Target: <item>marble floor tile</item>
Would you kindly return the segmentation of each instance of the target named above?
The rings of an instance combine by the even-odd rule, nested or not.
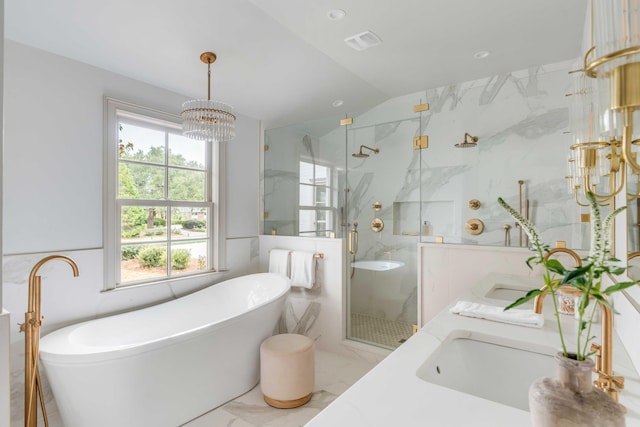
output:
[[[268,406],[264,401],[259,385],[245,394],[206,414],[184,425],[183,427],[299,427],[304,425],[354,383],[375,366],[375,362],[371,362],[349,358],[326,352],[316,351],[316,376],[314,394],[310,402],[300,408],[286,409],[278,409]]]
[[[298,427],[304,425],[377,364],[376,361],[346,357],[332,353],[315,350],[315,381],[314,394],[310,402],[300,408],[286,409],[278,409],[268,406],[264,401],[259,385],[243,395],[179,427]],[[59,415],[54,399],[50,398],[47,402],[47,407],[50,427],[64,427]],[[23,425],[22,415],[16,411],[16,416],[11,422],[12,427],[17,427]],[[44,385],[47,396],[52,396],[48,384],[45,379]],[[38,425],[45,425],[40,416]]]

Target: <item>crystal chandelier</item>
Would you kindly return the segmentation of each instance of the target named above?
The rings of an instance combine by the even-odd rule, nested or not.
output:
[[[183,134],[191,139],[222,142],[232,140],[235,136],[235,123],[236,117],[233,113],[233,108],[229,105],[220,101],[211,100],[211,73],[210,69],[211,65],[217,58],[216,54],[212,52],[205,52],[200,55],[200,60],[208,65],[208,97],[206,100],[202,99],[197,99],[188,101],[183,104],[181,114],[182,120]]]

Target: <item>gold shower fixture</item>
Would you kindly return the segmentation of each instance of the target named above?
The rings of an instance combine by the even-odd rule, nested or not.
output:
[[[372,148],[364,145],[360,145],[360,148],[358,153],[353,153],[352,156],[358,158],[368,158],[370,155],[366,153],[363,153],[363,148],[369,150],[375,154],[376,154],[380,153],[378,148]]]
[[[466,132],[465,133],[463,142],[455,144],[455,147],[460,148],[468,148],[475,147],[477,146],[478,138],[477,136],[473,136]]]

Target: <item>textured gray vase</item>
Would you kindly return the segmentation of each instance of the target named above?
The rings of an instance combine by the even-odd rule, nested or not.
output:
[[[594,362],[590,359],[579,361],[565,357],[559,352],[556,356],[557,368],[556,377],[547,377],[536,380],[529,389],[529,405],[533,427],[621,427],[626,425],[622,407],[604,392],[594,387],[592,376]]]

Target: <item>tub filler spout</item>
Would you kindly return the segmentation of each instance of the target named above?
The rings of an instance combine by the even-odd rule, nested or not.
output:
[[[40,404],[45,425],[48,426],[47,415],[44,402],[41,381],[38,367],[39,353],[40,328],[42,324],[41,307],[41,276],[37,275],[38,269],[51,260],[59,260],[67,262],[72,268],[74,277],[79,277],[79,271],[76,263],[70,258],[60,255],[54,255],[43,258],[35,264],[30,273],[28,285],[28,305],[24,323],[20,324],[20,332],[25,332],[25,366],[24,427],[37,427],[37,399],[40,398]]]

